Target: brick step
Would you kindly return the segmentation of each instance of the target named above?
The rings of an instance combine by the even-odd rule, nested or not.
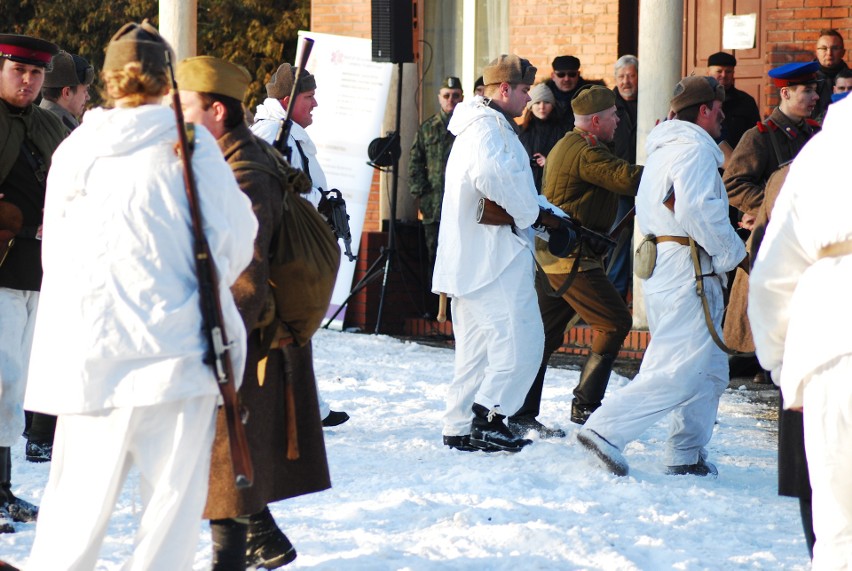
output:
[[[451,322],[440,323],[432,319],[422,318],[407,318],[404,323],[404,335],[415,337],[452,337],[453,331]],[[587,355],[590,350],[593,333],[587,325],[579,325],[566,332],[564,337],[563,344],[557,352],[575,355]],[[642,330],[631,330],[628,335],[618,355],[622,359],[641,360],[650,340],[649,332]]]

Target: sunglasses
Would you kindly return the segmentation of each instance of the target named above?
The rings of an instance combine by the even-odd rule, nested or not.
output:
[[[578,77],[579,73],[578,71],[558,71],[554,74],[559,78],[563,78],[567,77],[574,78]]]

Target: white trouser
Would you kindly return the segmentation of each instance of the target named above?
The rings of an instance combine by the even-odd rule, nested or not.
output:
[[[317,379],[315,377],[317,399],[320,413],[320,420],[325,419],[329,415],[331,410],[329,405],[323,398],[321,394]]]
[[[448,391],[444,419],[443,435],[469,435],[472,416],[472,406],[475,402],[489,409],[499,406],[499,412],[507,416],[514,414],[521,406],[540,366],[544,348],[544,332],[534,286],[534,266],[530,255],[518,255],[496,280],[470,294],[452,299],[453,327],[456,341],[454,377]]]
[[[211,450],[215,426],[216,396],[204,396],[143,407],[117,408],[90,414],[59,415],[54,445],[51,471],[40,509],[32,551],[26,568],[30,571],[77,570],[94,570],[111,514],[131,466],[139,470],[142,508],[133,555],[124,565],[125,570],[191,569],[201,529],[201,519],[206,500]]]
[[[817,540],[814,549],[813,570],[852,569],[852,485],[849,480],[852,473],[852,355],[847,355],[821,368],[808,380],[803,393],[803,401],[805,444],[811,485],[813,491],[812,502],[814,532]]]
[[[712,341],[705,323],[700,298],[696,295],[693,283],[672,290],[646,295],[646,306],[651,334],[651,340],[637,376],[623,388],[606,397],[601,407],[590,416],[584,427],[593,430],[621,450],[664,416],[671,412],[671,421],[665,456],[666,466],[695,464],[699,457],[708,457],[704,447],[711,438],[719,400],[729,382],[727,357]],[[719,332],[723,309],[722,291],[718,279],[705,279],[706,294],[715,326]]]
[[[0,446],[6,447],[14,445],[20,437],[24,429],[23,403],[39,295],[39,292],[0,288]]]

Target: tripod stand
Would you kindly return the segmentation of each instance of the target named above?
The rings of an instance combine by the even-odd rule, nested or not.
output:
[[[388,283],[388,277],[393,268],[394,262],[401,263],[396,246],[396,216],[398,196],[399,161],[399,153],[392,153],[391,171],[392,175],[389,218],[388,223],[388,239],[387,246],[382,247],[380,255],[370,266],[364,275],[353,288],[348,296],[323,327],[328,328],[330,324],[355,295],[380,276],[382,276],[382,283],[377,314],[375,333],[380,333],[384,306]],[[401,122],[403,65],[401,61],[398,65],[398,79],[396,99],[396,107],[395,130],[393,137],[387,147],[399,146],[398,141],[392,140],[399,137]]]

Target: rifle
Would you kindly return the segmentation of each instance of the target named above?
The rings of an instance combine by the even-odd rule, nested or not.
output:
[[[338,239],[342,239],[344,243],[345,254],[350,261],[355,261],[356,257],[351,250],[351,232],[349,224],[349,216],[347,212],[345,200],[343,199],[341,191],[337,189],[333,189],[326,191],[319,189],[323,197],[318,207],[319,211],[326,216],[328,222]]]
[[[289,138],[292,126],[291,111],[298,92],[298,87],[313,46],[314,40],[310,38],[303,38],[302,45],[301,58],[295,73],[286,111],[286,118],[280,121],[279,128],[273,143],[273,147],[277,150],[286,158],[288,163],[291,163],[292,153],[290,148],[287,142]]]
[[[202,218],[196,185],[192,170],[190,149],[187,132],[170,53],[166,50],[166,62],[170,75],[173,107],[175,114],[179,139],[177,148],[183,167],[184,182],[190,211],[194,241],[194,254],[200,293],[203,324],[208,344],[208,352],[203,362],[212,366],[224,404],[232,464],[236,488],[246,488],[252,485],[253,469],[246,436],[238,404],[233,366],[229,352],[232,346],[227,337],[218,286],[218,278],[215,263],[210,254],[210,248],[203,231]]]

